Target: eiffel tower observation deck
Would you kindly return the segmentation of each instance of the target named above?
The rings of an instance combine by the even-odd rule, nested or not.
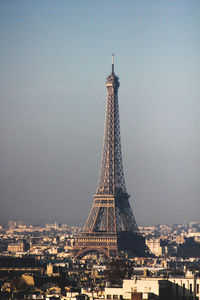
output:
[[[106,112],[104,132],[104,139],[101,166],[99,180],[93,204],[88,218],[84,228],[77,239],[74,249],[75,258],[79,258],[93,252],[103,253],[109,258],[115,257],[119,256],[121,251],[126,252],[130,257],[139,256],[146,256],[148,251],[143,238],[140,234],[129,202],[129,196],[126,189],[122,160],[119,111],[118,98],[119,78],[115,75],[114,68],[114,55],[112,55],[112,69],[111,73],[107,78],[106,84],[107,92]]]

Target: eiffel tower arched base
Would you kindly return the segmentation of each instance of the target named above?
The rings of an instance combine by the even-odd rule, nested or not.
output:
[[[84,248],[78,251],[74,257],[75,259],[79,258],[80,259],[85,256],[89,254],[97,253],[98,254],[104,254],[107,258],[111,258],[110,255],[110,254],[107,249],[94,247],[95,248]]]
[[[82,233],[77,240],[74,250],[74,258],[81,258],[90,253],[98,252],[104,254],[108,258],[113,258],[119,256],[121,252],[127,253],[129,257],[144,257],[149,255],[148,248],[146,247],[144,238],[140,234],[129,231],[122,231],[115,234],[108,234],[104,232],[100,233],[101,232],[95,233]]]
[[[74,258],[80,258],[84,256],[89,253],[96,252],[102,253],[108,258],[110,258],[118,255],[117,238],[116,234],[108,234],[105,232],[94,232],[92,233],[82,233],[78,238],[74,248]]]

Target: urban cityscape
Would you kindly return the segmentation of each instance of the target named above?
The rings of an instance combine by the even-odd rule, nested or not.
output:
[[[129,9],[116,1],[116,7],[113,0],[106,6],[105,0],[100,4],[92,4],[87,0],[85,6],[81,1],[74,4],[67,1],[36,3],[30,0],[28,5],[24,0],[19,5],[12,0],[10,4],[0,0],[0,10],[6,30],[4,48],[11,43],[14,56],[19,54],[18,58],[22,65],[24,80],[12,89],[12,84],[3,90],[2,121],[3,129],[0,159],[1,168],[0,181],[0,197],[1,201],[0,216],[0,300],[20,300],[24,299],[55,300],[200,300],[200,238],[198,165],[199,159],[196,119],[200,120],[194,108],[199,106],[197,94],[191,93],[192,110],[177,101],[178,112],[182,105],[183,111],[191,114],[191,121],[179,119],[174,106],[170,115],[175,114],[175,124],[183,128],[183,136],[187,131],[184,122],[192,124],[195,134],[188,133],[189,138],[183,141],[184,149],[180,154],[177,147],[182,139],[180,131],[173,137],[177,126],[171,126],[171,118],[166,122],[169,128],[165,131],[163,126],[154,149],[148,116],[149,110],[145,110],[146,105],[153,110],[157,107],[161,107],[160,119],[165,119],[170,110],[166,113],[164,107],[169,100],[170,92],[166,93],[165,104],[159,102],[170,84],[164,80],[159,81],[162,76],[157,74],[158,80],[164,87],[156,101],[156,88],[160,90],[151,75],[143,83],[148,67],[144,64],[140,74],[131,67],[127,73],[117,63],[119,55],[111,52],[107,70],[100,71],[107,74],[104,87],[93,74],[103,68],[97,58],[98,66],[93,68],[94,59],[91,54],[96,51],[87,51],[85,47],[85,37],[91,38],[89,32],[94,34],[95,41],[102,40],[97,38],[98,27],[104,33],[102,20],[116,22],[116,17],[112,11],[134,28],[131,11],[134,15],[136,24],[141,24],[140,14],[144,27],[136,27],[138,43],[144,29],[146,41],[150,31],[153,38],[154,52],[157,44],[155,33],[163,40],[163,32],[151,30],[159,27],[154,18],[156,16],[163,27],[164,16],[167,10],[167,27],[169,31],[171,19],[185,35],[182,17],[190,18],[189,8],[195,21],[199,4],[193,3],[191,7],[185,1],[172,4],[169,0],[165,5],[152,1],[133,1],[133,4],[127,2]],[[56,82],[56,78],[60,72],[58,65],[48,73],[43,70],[55,62],[49,56],[49,45],[42,54],[46,60],[35,79],[26,70],[25,59],[13,41],[15,24],[18,36],[28,37],[30,44],[41,46],[42,40],[54,36],[54,44],[50,43],[54,52],[53,57],[59,57],[56,39],[63,40],[56,29],[51,32],[46,24],[52,24],[52,16],[56,21],[54,25],[63,30],[69,30],[68,38],[72,43],[74,37],[79,36],[73,46],[66,38],[65,50],[79,59],[87,53],[90,63],[87,68],[69,58],[68,67],[63,67],[64,81],[68,75],[69,85],[64,89],[60,79]],[[96,144],[99,137],[96,125],[102,109],[96,109],[96,115],[91,118],[86,115],[94,103],[98,106],[101,92],[96,99],[91,93],[105,89],[105,122],[101,129],[103,141],[99,175],[92,202],[88,203],[85,196],[91,194],[91,185],[95,163],[91,155],[87,161],[86,156],[95,151],[92,145]],[[141,105],[134,107],[138,114],[135,123],[129,123],[129,117],[123,117],[121,122],[121,109],[126,106],[126,97],[132,97],[127,107],[137,98],[136,94],[132,95],[129,88],[132,84],[133,90],[149,91],[139,99],[145,100],[148,93],[153,95],[149,105],[146,99]],[[120,129],[127,125],[127,131],[136,131],[141,118],[142,125],[138,131],[139,138],[143,130],[147,132],[145,143],[135,137],[134,150],[126,163],[123,154],[131,135],[124,141],[122,137],[125,131]],[[172,94],[179,93],[184,85],[180,72],[175,84],[171,84]],[[139,70],[148,54],[144,52],[138,62],[130,57],[123,64],[137,65]],[[42,78],[43,73],[49,88],[33,84],[34,80]],[[167,142],[174,144],[170,149],[161,143],[164,135],[173,138]],[[15,65],[5,60],[3,63],[5,74],[9,67],[14,71]],[[121,37],[131,36],[131,30],[127,24]],[[34,37],[36,24],[42,25],[44,32],[40,36],[40,25],[37,30],[38,37]],[[43,118],[52,104],[52,109],[45,126]],[[146,24],[147,13],[150,13],[151,24],[149,33]],[[35,111],[31,97],[36,91],[35,98],[39,109]],[[81,75],[83,79],[90,81],[86,89],[84,84],[79,86]],[[80,99],[84,90],[91,96],[92,102],[86,100],[86,94]],[[119,89],[127,89],[122,102]],[[62,94],[64,105],[54,100]],[[30,80],[30,88],[24,84],[26,75]],[[155,130],[159,134],[161,122],[156,123]],[[100,51],[103,61],[106,55],[102,51],[105,47],[105,42]],[[36,58],[31,46],[29,59]],[[141,85],[138,89],[136,81],[141,74]],[[153,53],[151,57],[153,63],[152,72],[156,61]],[[72,221],[81,216],[78,226]],[[140,43],[138,54],[146,47]],[[189,86],[190,82],[180,97],[181,101]],[[178,222],[181,218],[185,220],[192,218],[189,222]],[[139,208],[140,222],[136,222]],[[54,74],[52,84],[50,79],[49,74]],[[55,152],[53,156],[49,154],[53,148]],[[176,17],[170,15],[172,8]],[[85,210],[90,209],[86,219]],[[13,33],[9,36],[10,24]],[[176,43],[169,40],[171,47]],[[60,222],[64,215],[66,222]],[[59,65],[63,65],[63,55]],[[64,152],[71,147],[72,152]],[[92,22],[96,27],[93,33]],[[125,177],[127,167],[129,176]],[[40,222],[32,221],[38,217]],[[76,22],[76,31],[72,25]],[[166,223],[166,219],[175,221]],[[92,12],[97,17],[94,21]],[[7,57],[6,50],[2,57]],[[152,87],[148,90],[149,81]],[[12,14],[19,17],[13,19]],[[5,82],[9,82],[7,74]],[[59,136],[58,132],[62,132],[63,136]],[[137,142],[141,144],[137,150]],[[55,58],[57,64],[60,58]],[[173,71],[172,60],[170,67]],[[139,165],[136,157],[140,158]],[[138,192],[133,195],[134,189]]]
[[[95,253],[86,256],[80,259],[74,259],[74,251],[75,242],[81,231],[81,227],[70,226],[66,224],[50,223],[43,226],[27,225],[19,221],[9,221],[8,224],[0,227],[0,249],[1,299],[117,299],[200,299],[199,289],[200,281],[199,275],[200,265],[200,223],[192,222],[188,224],[163,225],[144,227],[139,227],[140,232],[145,239],[145,242],[151,253],[150,257],[134,257],[130,258],[123,256],[108,260],[105,256]],[[196,284],[196,290],[193,289]]]

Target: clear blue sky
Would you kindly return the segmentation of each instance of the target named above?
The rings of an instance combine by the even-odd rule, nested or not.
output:
[[[84,223],[89,213],[96,188],[100,165],[106,96],[105,80],[111,69],[111,53],[115,53],[115,69],[120,78],[119,96],[123,160],[128,192],[131,196],[130,201],[138,224],[177,223],[186,223],[192,221],[200,221],[199,213],[200,207],[200,81],[200,2],[196,0],[154,0],[108,1],[28,0],[4,1],[0,0],[0,158],[0,222],[5,222],[9,219],[23,220],[33,222],[59,221],[69,223]]]

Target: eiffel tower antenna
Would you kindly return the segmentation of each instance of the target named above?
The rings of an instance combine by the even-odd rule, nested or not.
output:
[[[114,74],[114,54],[112,54],[112,72],[107,78],[106,85],[107,91],[106,112],[104,130],[104,138],[101,165],[99,179],[96,192],[91,210],[84,228],[82,232],[78,238],[74,248],[75,258],[81,257],[91,252],[97,252],[104,253],[108,258],[118,256],[121,251],[125,251],[131,256],[145,256],[147,251],[143,237],[140,234],[130,205],[129,200],[129,196],[126,189],[124,172],[123,169],[120,132],[120,125],[118,99],[119,78]]]
[[[116,54],[112,54],[112,74],[114,74],[114,55]]]

